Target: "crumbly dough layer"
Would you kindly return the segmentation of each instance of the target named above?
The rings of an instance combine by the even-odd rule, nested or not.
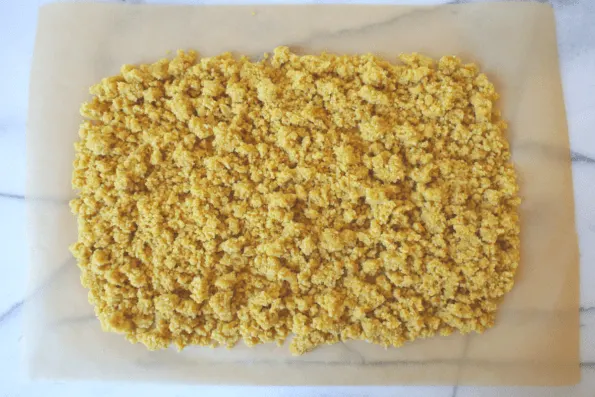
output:
[[[493,107],[497,96],[493,86],[474,64],[462,64],[457,57],[445,56],[437,62],[417,54],[401,55],[398,66],[375,56],[297,55],[282,46],[258,63],[228,54],[200,59],[192,51],[142,66],[123,65],[120,75],[106,78],[90,89],[93,99],[82,106],[83,121],[74,164],[73,185],[80,195],[70,203],[78,219],[79,238],[72,248],[82,272],[82,281],[104,329],[124,334],[131,342],[141,342],[151,349],[189,345],[232,346],[242,339],[248,345],[270,342],[282,343],[293,333],[290,350],[299,355],[321,345],[357,338],[390,347],[437,334],[480,332],[493,325],[498,302],[512,287],[519,256],[518,188],[504,131],[506,126]]]

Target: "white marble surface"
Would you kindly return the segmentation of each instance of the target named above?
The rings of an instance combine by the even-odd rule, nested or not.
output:
[[[287,388],[279,387],[271,388],[207,387],[149,384],[96,383],[92,382],[30,382],[25,379],[19,364],[22,345],[22,312],[27,264],[24,203],[25,167],[25,125],[28,90],[28,77],[33,45],[38,6],[47,0],[0,0],[0,47],[3,51],[0,63],[0,170],[0,235],[0,262],[3,272],[0,282],[0,396],[122,396],[142,394],[148,396],[158,395],[177,396],[203,395],[324,396],[457,396],[595,396],[595,288],[590,288],[595,282],[595,151],[595,72],[595,2],[588,0],[550,0],[555,10],[558,27],[558,40],[572,152],[577,226],[581,255],[581,341],[582,381],[578,386],[557,388],[518,388],[426,387]],[[442,3],[440,1],[410,0],[410,4]],[[194,4],[206,2],[187,0],[184,2]],[[184,1],[163,1],[159,3],[179,3]],[[381,1],[385,3],[401,3],[398,1]],[[137,0],[124,0],[135,3],[144,2]]]

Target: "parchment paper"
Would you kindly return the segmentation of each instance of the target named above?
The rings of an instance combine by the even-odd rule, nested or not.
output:
[[[54,4],[41,8],[32,71],[27,145],[28,161],[27,199],[31,256],[30,296],[27,303],[26,356],[30,375],[37,378],[76,378],[175,381],[217,384],[420,384],[559,385],[579,382],[578,347],[578,250],[575,229],[569,147],[558,65],[553,11],[545,5],[493,3],[428,7],[381,6],[223,6],[211,7],[84,4]],[[174,350],[148,352],[142,345],[131,345],[120,335],[103,333],[79,281],[79,271],[66,247],[76,240],[76,222],[66,204],[73,195],[70,184],[74,141],[78,139],[79,105],[88,98],[88,87],[105,76],[116,74],[123,63],[153,62],[171,50],[194,49],[206,56],[228,51],[257,56],[281,44],[299,52],[374,53],[395,60],[398,53],[418,51],[435,57],[452,53],[480,64],[503,96],[498,105],[509,124],[509,136],[521,184],[522,258],[514,289],[506,297],[494,328],[481,335],[440,337],[411,343],[400,349],[387,349],[360,341],[324,347],[298,358],[291,357],[287,347],[267,345],[250,349],[240,344],[233,350],[192,347],[179,353]]]

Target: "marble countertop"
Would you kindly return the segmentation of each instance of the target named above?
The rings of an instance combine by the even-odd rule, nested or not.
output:
[[[3,77],[0,81],[0,167],[6,171],[0,173],[0,263],[5,274],[0,279],[0,396],[90,396],[159,395],[189,396],[198,393],[206,395],[327,396],[434,396],[438,397],[461,396],[595,396],[595,289],[589,287],[595,284],[595,196],[595,120],[595,48],[595,3],[590,0],[550,0],[556,14],[560,60],[572,152],[577,229],[579,238],[581,269],[581,362],[582,382],[577,386],[552,388],[482,388],[449,386],[433,387],[338,387],[308,388],[268,387],[264,388],[208,387],[156,384],[139,384],[84,382],[32,382],[25,379],[20,365],[23,334],[22,309],[25,297],[25,282],[27,271],[27,257],[25,229],[25,125],[27,106],[29,71],[33,49],[38,6],[48,0],[2,0],[0,4],[0,47],[3,51],[0,73]],[[383,3],[435,4],[443,1],[410,0],[410,1],[375,1]],[[217,1],[183,0],[173,1],[162,0],[145,2],[203,4]],[[278,0],[262,1],[258,3],[283,3]],[[142,3],[142,0],[122,0],[131,3]],[[238,0],[226,3],[244,3]],[[471,2],[463,0],[454,3]],[[347,1],[362,3],[367,1]]]

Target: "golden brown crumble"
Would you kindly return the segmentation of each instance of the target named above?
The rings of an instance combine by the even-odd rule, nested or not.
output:
[[[80,110],[88,120],[81,124],[72,184],[80,193],[70,204],[78,218],[79,238],[72,248],[82,272],[82,281],[104,329],[117,332],[152,349],[187,345],[232,346],[241,339],[248,345],[269,342],[283,343],[292,333],[291,352],[301,355],[319,345],[357,338],[390,347],[433,335],[484,330],[493,325],[498,300],[511,289],[519,258],[518,190],[504,131],[506,126],[492,106],[497,97],[494,87],[474,64],[462,64],[458,57],[444,56],[437,63],[419,54],[402,55],[398,66],[375,56],[297,55],[282,46],[258,63],[228,54],[200,59],[191,51],[149,65],[123,66],[120,75],[106,78],[90,89],[93,99]]]

